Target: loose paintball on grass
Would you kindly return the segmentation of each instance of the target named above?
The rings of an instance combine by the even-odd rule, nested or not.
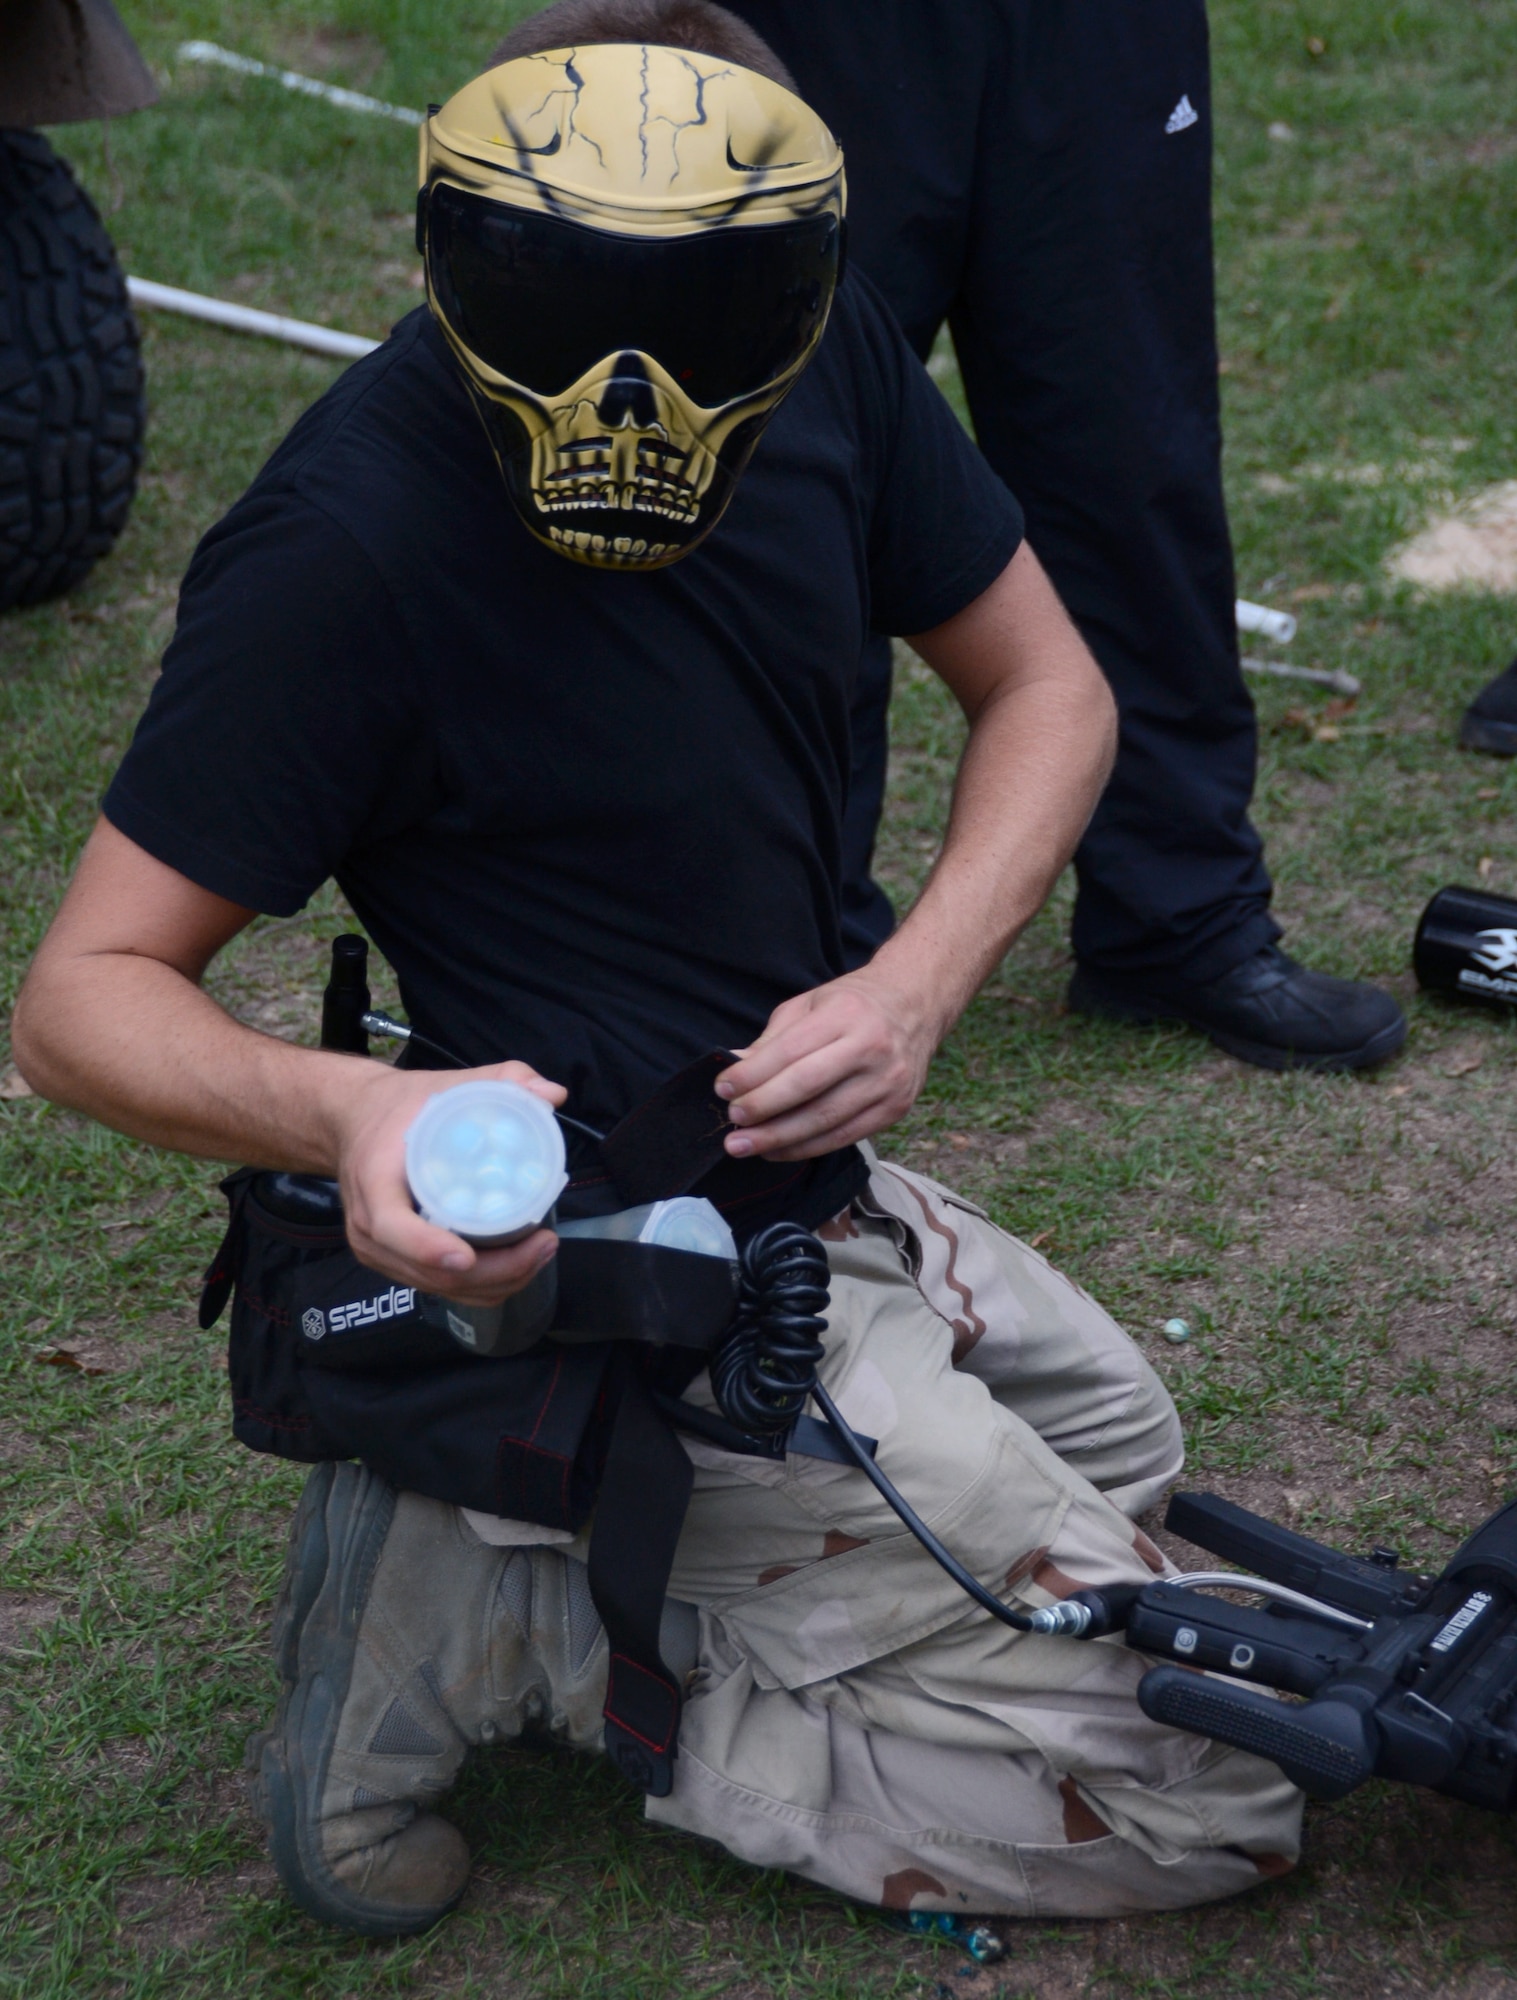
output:
[[[1517,1018],[1420,996],[1408,968],[1417,914],[1445,883],[1517,895],[1517,767],[1454,748],[1462,708],[1517,649],[1510,496],[1516,472],[1517,17],[1499,1],[1215,0],[1218,271],[1227,470],[1240,595],[1298,617],[1288,650],[1251,637],[1251,652],[1357,681],[1359,693],[1261,674],[1258,797],[1287,945],[1315,967],[1387,986],[1412,1021],[1405,1055],[1368,1077],[1269,1076],[1183,1031],[1110,1028],[1065,1014],[1071,884],[1065,881],[941,1051],[924,1097],[885,1150],[962,1190],[1092,1292],[1129,1330],[1177,1398],[1190,1449],[1186,1480],[1352,1550],[1385,1543],[1429,1568],[1517,1488],[1512,1070]],[[0,1550],[0,1701],[4,1764],[0,1992],[23,1996],[622,1996],[1143,1995],[1416,1995],[1485,2000],[1517,1995],[1513,1825],[1428,1793],[1377,1784],[1308,1814],[1302,1866],[1241,1900],[1168,1917],[1002,1925],[1006,1958],[984,1967],[812,1887],[652,1829],[607,1768],[547,1752],[476,1757],[449,1809],[477,1856],[463,1909],[424,1938],[372,1945],[321,1929],[283,1899],[242,1788],[242,1744],[275,1697],[267,1623],[300,1472],[231,1443],[222,1339],[195,1331],[194,1296],[225,1219],[213,1169],[132,1143],[30,1096],[0,1043]],[[415,135],[405,124],[178,51],[194,39],[401,108],[440,101],[476,71],[522,3],[302,0],[215,9],[174,1],[121,11],[160,81],[160,104],[129,119],[52,134],[102,212],[126,269],[155,281],[378,340],[421,296],[412,237]],[[151,425],[140,496],[117,549],[70,597],[0,619],[0,1009],[7,1013],[157,670],[190,553],[340,364],[156,312],[142,315]],[[937,849],[963,723],[942,685],[902,649],[880,876],[904,907]],[[209,987],[240,1019],[312,1044],[329,937],[354,922],[330,887],[295,919],[258,921],[216,964]],[[963,409],[947,340],[932,372]],[[376,963],[375,1005],[400,1005]]]

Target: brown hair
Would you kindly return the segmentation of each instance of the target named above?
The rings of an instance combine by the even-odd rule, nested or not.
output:
[[[641,43],[685,49],[731,61],[756,72],[795,93],[795,80],[766,42],[743,21],[711,0],[553,0],[553,4],[511,28],[492,53],[491,66],[553,49],[603,43]]]

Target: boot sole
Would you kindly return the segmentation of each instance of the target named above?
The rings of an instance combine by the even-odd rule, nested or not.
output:
[[[298,1678],[300,1637],[326,1575],[329,1559],[325,1511],[338,1468],[335,1463],[318,1464],[306,1482],[290,1531],[287,1562],[273,1621],[272,1641],[276,1663],[282,1680],[291,1687]]]
[[[1467,713],[1462,721],[1459,736],[1460,746],[1467,750],[1506,757],[1517,756],[1517,724],[1488,719]]]
[[[1072,984],[1069,999],[1072,1010],[1089,1017],[1119,1021],[1133,1026],[1183,1025],[1206,1035],[1214,1045],[1251,1065],[1275,1072],[1342,1073],[1375,1066],[1391,1059],[1403,1046],[1409,1029],[1403,1016],[1352,1049],[1327,1052],[1301,1052],[1229,1034],[1177,1009],[1162,1011],[1078,989]]]
[[[272,1727],[249,1738],[247,1756],[254,1804],[268,1831],[271,1854],[285,1889],[295,1903],[316,1919],[366,1937],[407,1935],[435,1924],[457,1902],[398,1909],[356,1896],[333,1878],[320,1849],[320,1809],[332,1748],[348,1691],[362,1611],[395,1508],[395,1492],[366,1469],[344,1463],[321,1465],[308,1481],[292,1531],[292,1551],[275,1619],[275,1652],[285,1685]],[[322,1664],[302,1663],[309,1639]]]

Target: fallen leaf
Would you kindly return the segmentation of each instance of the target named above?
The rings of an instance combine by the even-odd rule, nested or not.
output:
[[[1482,881],[1488,881],[1495,867],[1494,857],[1487,855],[1481,857],[1477,865],[1477,874]]]
[[[1324,705],[1321,711],[1322,721],[1331,721],[1345,717],[1353,713],[1357,705],[1357,695],[1351,696],[1335,696]]]
[[[1295,588],[1288,593],[1289,602],[1302,603],[1331,600],[1337,593],[1336,586],[1326,582],[1315,582]]]
[[[14,1101],[32,1097],[36,1094],[15,1066],[11,1064],[0,1075],[0,1100]]]
[[[970,1148],[972,1141],[969,1136],[961,1133],[948,1134],[948,1143],[954,1150],[963,1151]]]
[[[1480,1051],[1470,1051],[1458,1055],[1445,1067],[1444,1074],[1452,1079],[1473,1073],[1483,1065],[1485,1055]]]
[[[1477,799],[1484,801],[1492,800],[1500,797],[1500,787],[1487,787],[1477,790],[1475,795]]]
[[[1029,1248],[1040,1249],[1052,1241],[1055,1233],[1052,1228],[1047,1228],[1038,1232],[1029,1239]]]
[[[1409,1093],[1411,1087],[1403,1083],[1391,1086],[1386,1093],[1388,1097],[1400,1097]]]
[[[90,1375],[102,1375],[109,1372],[104,1366],[89,1358],[82,1346],[77,1343],[65,1343],[53,1348],[39,1351],[35,1358],[44,1365],[71,1369]]]
[[[1333,724],[1324,724],[1317,727],[1313,733],[1313,740],[1328,743],[1340,741],[1342,733],[1339,727]]]

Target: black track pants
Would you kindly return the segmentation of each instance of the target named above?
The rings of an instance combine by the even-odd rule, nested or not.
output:
[[[1115,971],[1174,970],[1198,980],[1217,976],[1277,936],[1259,838],[1246,817],[1255,773],[1255,718],[1238,662],[1231,549],[1222,495],[1210,222],[1210,88],[1204,0],[854,0],[729,0],[773,45],[846,148],[851,253],[885,291],[915,348],[925,356],[942,321],[949,321],[980,446],[1025,507],[1030,540],[1107,674],[1122,711],[1116,772],[1077,856],[1079,890],[1072,941],[1081,961]],[[888,659],[880,642],[862,666],[846,856],[850,945],[862,957],[888,931],[888,907],[867,876],[884,783]]]

